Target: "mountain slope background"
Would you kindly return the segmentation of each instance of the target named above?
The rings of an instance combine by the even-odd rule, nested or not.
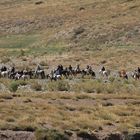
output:
[[[34,59],[38,64],[40,61],[44,61],[49,65],[55,65],[59,63],[62,63],[66,65],[70,63],[74,65],[79,64],[90,64],[98,66],[104,64],[109,68],[122,69],[120,68],[130,69],[130,70],[139,65],[139,61],[140,57],[139,55],[140,33],[140,25],[139,23],[140,19],[139,15],[140,9],[140,4],[139,0],[77,0],[73,1],[67,0],[44,0],[40,2],[32,0],[1,0],[0,5],[0,49],[2,58],[2,62],[12,61],[13,64],[17,62],[16,58],[24,51],[24,55],[28,58],[30,62]],[[7,58],[3,58],[4,55]]]

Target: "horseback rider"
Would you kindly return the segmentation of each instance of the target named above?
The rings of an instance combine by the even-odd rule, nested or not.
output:
[[[15,66],[11,67],[11,73],[14,73],[15,71],[15,67],[13,67]]]
[[[103,66],[101,70],[104,71],[105,71],[105,67]]]
[[[35,74],[37,71],[43,70],[40,64],[38,64],[35,70]]]
[[[71,65],[70,64],[68,68],[70,72],[71,70],[72,72],[72,68],[73,69]]]
[[[89,65],[88,64],[85,70],[87,72],[88,72],[92,71],[92,67]]]
[[[7,71],[7,67],[6,66],[2,66],[1,71]]]
[[[86,69],[89,69],[90,66],[88,64]]]
[[[57,70],[55,72],[56,75],[61,75],[63,70],[63,66],[62,65],[58,65],[57,68]]]
[[[138,67],[138,72],[140,75],[140,67]]]
[[[75,69],[78,73],[80,70],[80,65],[78,64]]]
[[[24,76],[25,75],[28,73],[27,69],[24,69],[23,72]]]

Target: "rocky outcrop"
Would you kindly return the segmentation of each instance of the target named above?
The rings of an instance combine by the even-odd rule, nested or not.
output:
[[[56,137],[59,140],[91,140],[140,140],[140,133],[129,134],[125,135],[121,133],[117,132],[105,134],[100,135],[98,132],[93,133],[84,131],[79,132],[75,132],[68,130],[66,130],[64,134],[57,132],[59,131],[51,130],[44,130],[38,133],[38,131],[36,134],[32,132],[20,131],[4,130],[6,131],[0,131],[0,140],[43,140],[51,138],[52,140],[56,140]]]
[[[0,140],[36,140],[35,135],[34,137],[34,133],[31,132],[17,131],[5,130],[7,131],[0,131]]]
[[[86,140],[99,140],[99,139],[96,135],[92,133],[92,134],[85,132],[81,132],[77,134],[77,139]]]
[[[125,138],[123,134],[119,133],[113,133],[109,135],[103,140],[124,140]]]

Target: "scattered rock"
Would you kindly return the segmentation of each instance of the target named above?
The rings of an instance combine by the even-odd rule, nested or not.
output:
[[[136,133],[135,135],[134,133],[132,140],[140,140],[140,133]]]
[[[72,136],[73,134],[74,133],[70,130],[66,130],[63,132],[69,136]]]
[[[134,134],[128,134],[130,135],[126,134],[126,136],[125,134],[126,140],[140,140],[140,133],[136,133]]]
[[[113,106],[113,103],[109,102],[106,102],[101,105],[105,106]]]
[[[32,102],[32,100],[28,98],[29,99],[27,99],[22,102],[27,103]]]
[[[37,5],[39,5],[45,3],[42,1],[38,1],[34,3]]]
[[[84,7],[80,7],[79,10],[81,11],[86,9]]]
[[[84,140],[99,140],[96,135],[92,133],[93,134],[91,134],[87,132],[84,131],[82,132],[77,133],[77,137],[79,137],[83,139]]]
[[[80,27],[74,29],[74,35],[76,36],[83,33],[85,30],[84,28],[80,26]]]
[[[106,60],[103,60],[99,63],[104,64],[108,63],[107,62]]]
[[[119,133],[114,133],[110,134],[107,138],[104,139],[107,140],[124,140],[124,135]]]

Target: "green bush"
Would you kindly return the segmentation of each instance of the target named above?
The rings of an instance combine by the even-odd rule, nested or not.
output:
[[[13,82],[11,83],[9,88],[11,92],[16,92],[18,88],[19,84],[17,82]]]
[[[22,85],[23,86],[27,84],[25,81],[19,80],[21,81],[13,81],[11,84],[10,82],[9,89],[11,92],[16,92],[17,90],[19,85]]]
[[[115,80],[115,77],[109,77],[109,80],[112,84]]]

